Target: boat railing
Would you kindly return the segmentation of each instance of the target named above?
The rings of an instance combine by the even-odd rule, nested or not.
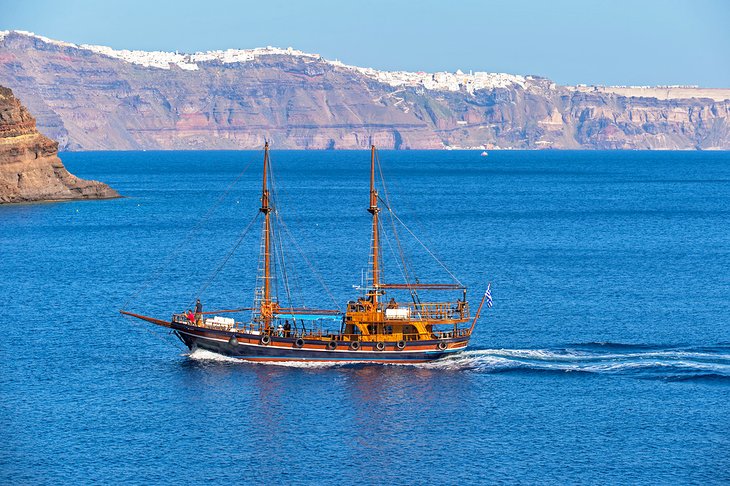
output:
[[[236,322],[232,319],[222,322],[216,321],[215,318],[202,318],[198,321],[189,318],[184,314],[174,314],[172,318],[173,322],[191,326],[195,326],[224,331],[234,331],[252,334],[261,334],[262,330],[260,324],[256,323],[246,323]]]
[[[377,308],[385,314],[385,319],[395,321],[421,320],[440,321],[446,321],[465,320],[470,318],[469,303],[458,300],[455,302],[436,302],[414,303],[383,303]],[[369,312],[368,303],[363,301],[350,302],[348,306],[348,312]]]
[[[438,320],[457,320],[469,318],[469,307],[468,302],[457,301],[455,302],[435,302],[419,303],[397,304],[397,306],[385,307],[386,317],[390,310],[406,310],[406,312],[391,312],[392,315],[391,320],[407,319]]]
[[[193,326],[203,327],[208,329],[257,335],[267,335],[290,338],[317,339],[323,340],[327,339],[337,341],[366,341],[395,340],[414,341],[434,339],[447,339],[466,336],[470,335],[470,328],[453,328],[446,330],[436,330],[426,333],[400,333],[396,332],[372,334],[349,334],[323,329],[305,329],[296,327],[290,330],[285,330],[273,325],[268,329],[263,328],[260,323],[224,322],[218,322],[212,319],[203,319],[198,322],[190,319],[184,314],[173,314],[173,322]]]
[[[295,338],[341,341],[345,341],[349,342],[356,341],[368,342],[385,341],[395,341],[399,340],[410,341],[415,341],[439,339],[448,339],[457,337],[470,336],[470,328],[458,328],[460,329],[445,331],[435,331],[427,333],[396,333],[374,334],[367,335],[361,334],[351,334],[335,332],[323,330],[309,330],[293,329],[290,331],[281,331],[276,329],[272,329],[268,332],[263,330],[263,334],[268,334],[275,336],[289,338]]]

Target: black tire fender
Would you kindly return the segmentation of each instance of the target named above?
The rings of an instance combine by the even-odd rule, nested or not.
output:
[[[379,342],[375,345],[375,349],[379,351],[383,351],[385,348],[385,343],[383,342]]]
[[[260,340],[261,344],[265,345],[269,345],[271,342],[271,337],[268,335],[263,335]]]

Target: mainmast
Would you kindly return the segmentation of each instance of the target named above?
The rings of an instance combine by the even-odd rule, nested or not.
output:
[[[371,286],[368,294],[376,309],[377,308],[380,279],[379,257],[380,253],[379,246],[379,218],[378,195],[375,189],[375,145],[371,145],[370,191],[370,205],[368,210],[372,215],[372,242],[371,255],[372,269]]]
[[[261,302],[260,315],[263,320],[265,329],[269,329],[273,315],[273,307],[271,299],[271,225],[270,216],[271,208],[269,204],[268,174],[269,158],[269,145],[267,141],[264,146],[265,151],[264,155],[262,193],[260,212],[264,214],[264,226],[263,279],[263,298]]]

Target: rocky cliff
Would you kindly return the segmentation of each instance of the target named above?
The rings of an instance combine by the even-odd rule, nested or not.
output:
[[[0,86],[0,203],[11,203],[56,200],[112,198],[120,195],[103,183],[79,179],[66,170],[57,155],[58,143],[38,133],[34,119],[15,97],[10,89]]]
[[[449,148],[674,149],[730,149],[730,90],[674,90],[679,95],[645,96],[646,91],[561,86],[539,77],[492,74],[382,72],[325,60],[318,56],[287,49],[233,50],[191,54],[115,50],[99,46],[79,46],[26,33],[0,32],[0,83],[12,87],[37,116],[42,130],[60,141],[63,150],[212,149],[259,149],[266,137],[278,148],[346,149],[365,148],[371,141],[384,148],[413,149]]]

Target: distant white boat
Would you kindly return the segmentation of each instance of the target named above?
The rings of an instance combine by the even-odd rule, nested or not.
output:
[[[488,156],[488,153],[485,151],[484,150],[481,154],[481,156]]]

